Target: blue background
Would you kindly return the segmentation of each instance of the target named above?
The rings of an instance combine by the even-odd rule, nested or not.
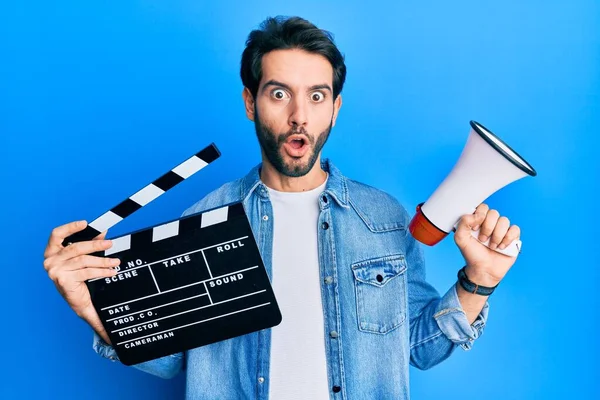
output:
[[[521,179],[493,195],[487,202],[521,226],[524,252],[492,298],[488,329],[470,352],[456,351],[452,358],[425,373],[411,368],[411,392],[414,399],[461,399],[478,396],[488,399],[598,399],[598,302],[597,209],[595,199],[600,166],[597,156],[600,128],[600,4],[596,1],[509,1],[499,2],[462,1],[342,2],[121,1],[108,4],[85,2],[4,1],[0,7],[0,142],[2,281],[1,398],[163,399],[183,397],[183,376],[166,381],[100,358],[91,350],[92,330],[69,309],[42,268],[43,252],[51,228],[76,219],[91,220],[214,140],[224,154],[215,164],[111,230],[113,236],[179,217],[182,211],[218,185],[245,174],[261,157],[252,125],[244,116],[238,68],[247,33],[268,15],[300,15],[333,32],[348,64],[342,111],[325,152],[346,175],[394,194],[412,213],[417,203],[425,200],[452,167],[464,146],[471,118],[481,122],[507,142],[538,170],[538,177]],[[451,238],[426,251],[429,279],[442,293],[452,284],[462,259]]]

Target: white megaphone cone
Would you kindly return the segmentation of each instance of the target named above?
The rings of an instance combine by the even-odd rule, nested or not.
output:
[[[528,175],[533,176],[538,175],[533,167],[501,140],[480,124],[474,121],[470,121],[471,129],[467,142],[459,159],[450,173],[426,202],[417,206],[417,213],[410,222],[409,229],[414,238],[427,245],[435,245],[454,230],[462,215],[473,213],[478,205],[499,189],[515,181]],[[515,240],[503,250],[494,249],[498,252],[511,256],[515,256],[519,253],[521,246],[521,240]],[[477,239],[480,231],[471,231],[472,235]],[[481,244],[488,246],[489,239]]]

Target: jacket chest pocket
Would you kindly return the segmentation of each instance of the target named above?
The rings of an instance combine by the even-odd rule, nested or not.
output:
[[[357,314],[359,330],[372,333],[385,334],[401,325],[405,320],[407,311],[406,280],[406,262],[403,255],[398,254],[364,261],[352,265],[356,297]]]

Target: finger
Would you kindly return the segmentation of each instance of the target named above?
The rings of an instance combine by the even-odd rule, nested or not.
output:
[[[475,210],[472,214],[463,215],[457,226],[457,230],[460,226],[460,222],[464,222],[469,229],[475,230],[479,229],[479,225],[482,223],[485,218],[487,211],[490,208],[486,204],[482,203]]]
[[[107,234],[107,230],[101,233],[92,240],[104,240]]]
[[[477,217],[476,220],[476,225],[473,226],[473,230],[477,230],[480,229],[480,225],[484,221],[488,211],[489,211],[489,207],[486,203],[481,203],[476,209],[474,213]]]
[[[510,222],[507,217],[502,216],[498,220],[495,226],[490,239],[489,248],[493,250],[497,248],[497,247],[503,239],[508,231],[510,226]]]
[[[84,219],[80,221],[76,221],[57,227],[52,231],[48,241],[48,244],[44,254],[45,258],[49,257],[59,252],[63,248],[62,243],[65,238],[77,232],[81,231],[87,227],[87,223]]]
[[[480,223],[479,221],[480,217],[475,214],[468,214],[462,216],[458,223],[457,228],[454,235],[456,243],[460,245],[468,243],[469,240],[471,240],[471,231],[476,229],[473,228]]]
[[[514,241],[519,239],[520,235],[520,227],[516,225],[512,225],[498,247],[501,251],[507,247]]]
[[[91,279],[104,278],[115,276],[119,272],[111,269],[99,268],[87,268],[71,272],[75,275],[77,281],[84,282]]]
[[[495,227],[499,217],[498,211],[494,210],[489,210],[486,216],[484,221],[482,222],[478,239],[482,242],[485,242],[491,235]]]
[[[81,231],[87,227],[87,223],[84,219],[79,221],[75,221],[55,228],[52,232],[50,237],[49,244],[54,245],[61,245],[61,244],[65,238],[77,232]]]
[[[66,270],[71,271],[77,270],[85,268],[114,268],[120,264],[120,260],[117,258],[113,258],[99,257],[88,255],[80,255],[69,260],[63,264],[62,268]]]
[[[112,247],[112,240],[94,240],[88,241],[75,243],[68,246],[59,252],[56,256],[56,260],[61,261],[67,260],[78,256],[106,250]]]

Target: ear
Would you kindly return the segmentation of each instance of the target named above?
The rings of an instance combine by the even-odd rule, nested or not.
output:
[[[340,93],[335,100],[334,103],[334,107],[332,121],[332,127],[335,126],[336,120],[340,109],[342,105],[342,96]]]
[[[253,97],[249,89],[245,87],[243,91],[242,95],[244,102],[246,114],[248,119],[252,121],[254,121],[255,102]]]

